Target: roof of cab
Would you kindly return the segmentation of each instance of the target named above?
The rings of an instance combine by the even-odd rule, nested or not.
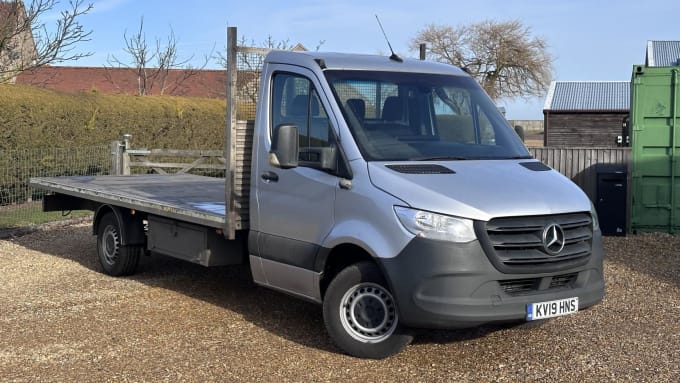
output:
[[[318,60],[323,60],[324,69],[335,70],[361,70],[376,71],[409,72],[440,74],[459,75],[468,76],[465,72],[454,66],[441,63],[411,59],[404,59],[402,63],[385,56],[358,54],[335,53],[321,52],[295,52],[278,50],[274,50],[269,53],[266,58],[266,62],[306,66],[319,65]]]

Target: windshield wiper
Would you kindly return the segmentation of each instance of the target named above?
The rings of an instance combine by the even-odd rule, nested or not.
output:
[[[417,157],[409,158],[410,161],[428,161],[447,160],[467,160],[470,158],[458,156],[425,156],[423,157]]]

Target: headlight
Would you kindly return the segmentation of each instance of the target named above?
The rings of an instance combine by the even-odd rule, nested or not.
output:
[[[596,231],[600,229],[598,216],[596,210],[594,206],[591,201],[591,215],[593,222],[593,231]]]
[[[461,243],[466,243],[476,239],[474,232],[472,220],[448,216],[399,206],[395,206],[394,209],[399,220],[408,231],[419,237],[437,240]]]

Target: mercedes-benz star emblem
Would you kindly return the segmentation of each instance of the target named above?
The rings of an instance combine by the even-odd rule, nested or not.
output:
[[[553,223],[546,226],[543,231],[542,237],[544,250],[551,255],[556,255],[560,253],[563,249],[565,245],[565,235],[563,229],[557,224]]]

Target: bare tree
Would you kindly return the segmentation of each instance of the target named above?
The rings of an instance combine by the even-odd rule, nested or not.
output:
[[[171,94],[187,80],[197,75],[199,70],[205,68],[209,60],[208,54],[200,67],[194,67],[189,63],[193,60],[194,55],[184,59],[179,58],[178,47],[179,42],[171,27],[169,34],[165,40],[156,37],[153,46],[148,43],[144,29],[144,21],[143,16],[140,21],[139,29],[130,36],[125,30],[124,34],[125,46],[124,51],[129,57],[129,61],[124,61],[113,55],[109,56],[107,60],[109,67],[126,68],[134,72],[137,77],[139,95],[151,95],[156,87],[158,94],[164,95],[168,90]],[[109,71],[106,76],[115,86],[115,81]]]
[[[89,12],[94,5],[83,0],[70,0],[68,9],[61,11],[54,24],[49,26],[41,19],[60,5],[58,0],[31,0],[27,9],[22,0],[0,1],[0,82],[5,82],[12,79],[19,73],[43,66],[71,60],[75,60],[92,55],[92,52],[79,52],[75,50],[77,44],[82,42],[89,41],[92,31],[85,30],[79,21],[81,17]]]
[[[430,25],[418,32],[411,42],[411,49],[416,51],[421,43],[428,44],[428,58],[437,61],[449,63],[463,68],[476,79],[493,99],[538,96],[543,95],[552,78],[552,66],[553,58],[548,51],[548,46],[545,40],[539,37],[532,36],[530,28],[526,27],[518,20],[503,22],[487,21],[465,26]]]

